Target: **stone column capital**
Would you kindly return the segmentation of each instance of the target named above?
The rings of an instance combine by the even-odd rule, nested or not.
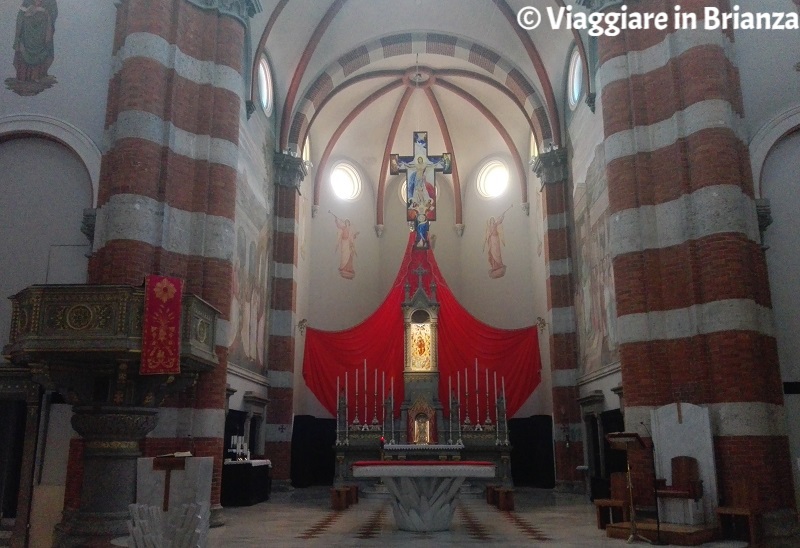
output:
[[[185,0],[201,9],[210,10],[216,10],[219,14],[230,16],[240,21],[244,26],[248,26],[248,19],[261,12],[262,8],[260,0]]]
[[[566,180],[568,176],[567,150],[563,147],[549,151],[540,153],[533,163],[532,168],[533,172],[537,175],[543,184],[552,184],[561,182]]]
[[[284,153],[274,153],[273,162],[276,172],[276,184],[283,187],[299,189],[300,185],[308,173],[305,163],[302,158]]]

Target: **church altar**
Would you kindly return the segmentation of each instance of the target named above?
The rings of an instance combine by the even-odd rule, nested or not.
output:
[[[400,530],[419,532],[444,531],[449,529],[455,508],[455,500],[461,486],[467,478],[493,478],[496,473],[494,464],[490,462],[465,461],[459,462],[425,461],[402,462],[398,461],[358,461],[353,463],[353,474],[355,478],[380,478],[390,493],[396,524]]]
[[[323,331],[307,326],[303,363],[303,379],[319,401],[336,419],[334,486],[363,483],[352,473],[357,461],[485,461],[492,464],[493,476],[476,478],[475,483],[512,487],[508,417],[519,410],[541,381],[541,365],[536,325],[515,329],[501,329],[482,323],[459,304],[440,272],[432,250],[420,228],[421,216],[426,226],[434,217],[430,202],[409,196],[409,209],[426,202],[428,210],[409,212],[409,228],[413,228],[394,284],[381,306],[360,324],[342,331]],[[439,160],[427,162],[425,132],[415,133],[417,164],[431,170],[431,180]],[[410,165],[408,158],[398,157],[397,168]]]
[[[504,378],[498,387],[496,372],[493,376],[493,391],[488,369],[480,371],[476,360],[473,371],[458,371],[454,384],[452,376],[446,381],[447,406],[440,400],[441,384],[437,350],[439,305],[435,280],[425,291],[422,279],[425,270],[420,266],[414,272],[418,277],[417,290],[412,296],[407,283],[402,309],[405,320],[405,362],[402,387],[403,399],[396,414],[394,378],[390,380],[388,393],[383,379],[379,390],[377,370],[369,372],[365,362],[363,371],[355,370],[353,390],[355,406],[351,400],[350,383],[346,372],[343,389],[337,378],[336,469],[333,484],[338,487],[359,481],[355,471],[355,464],[360,461],[409,462],[413,461],[458,463],[464,461],[480,461],[491,464],[492,475],[473,475],[477,483],[490,483],[511,487],[510,459]],[[350,420],[351,408],[355,416]],[[462,478],[455,490],[464,482]]]

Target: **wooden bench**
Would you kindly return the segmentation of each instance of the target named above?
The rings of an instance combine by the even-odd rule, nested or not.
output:
[[[498,503],[498,495],[497,491],[500,487],[500,485],[490,484],[486,486],[486,500],[487,504],[494,505],[496,506]]]
[[[594,502],[596,509],[596,519],[598,529],[605,529],[608,524],[618,522],[629,521],[630,507],[630,500],[626,474],[622,472],[611,473],[610,484],[610,493],[611,497],[606,499],[595,499]]]
[[[338,511],[342,511],[348,509],[348,495],[350,492],[350,487],[334,487],[330,489],[331,499],[331,506],[333,510]]]
[[[506,488],[503,487],[496,489],[497,495],[497,506],[499,510],[504,511],[513,511],[515,507],[513,494],[514,490],[511,488]]]
[[[758,493],[748,480],[744,478],[734,480],[729,501],[726,501],[726,505],[718,507],[716,511],[720,521],[721,537],[726,538],[730,535],[736,536],[737,531],[736,522],[738,517],[746,523],[749,545],[757,545],[760,541],[762,536],[761,514],[759,510]]]

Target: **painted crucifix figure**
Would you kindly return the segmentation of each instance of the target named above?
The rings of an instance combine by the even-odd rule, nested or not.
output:
[[[438,171],[449,175],[452,171],[451,153],[445,153],[439,156],[428,156],[428,134],[424,131],[415,131],[413,135],[413,156],[401,156],[397,154],[391,154],[390,172],[393,176],[404,171],[407,175],[406,195],[407,209],[407,220],[415,223],[419,220],[424,223],[436,220],[436,206],[437,192],[434,173]]]

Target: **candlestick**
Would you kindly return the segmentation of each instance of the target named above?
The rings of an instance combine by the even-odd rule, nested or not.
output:
[[[353,424],[359,424],[358,413],[359,399],[359,395],[358,388],[359,390],[358,375],[358,369],[356,369],[355,374],[355,381],[354,385],[355,391],[354,414],[354,419]]]
[[[449,399],[448,416],[448,443],[451,444],[453,443],[452,438],[452,412],[453,408],[452,379],[452,375],[448,375],[448,395]]]
[[[346,370],[345,375],[345,383],[344,381],[345,387],[345,425],[347,425],[348,421],[348,407],[349,403],[348,398],[348,373]]]
[[[485,376],[486,408],[486,424],[491,424],[490,414],[489,399],[489,377],[488,368],[485,371]]]
[[[476,409],[476,424],[480,425],[479,397],[479,387],[478,366],[478,362],[476,357],[475,362],[475,387]]]
[[[457,398],[457,402],[461,403],[460,402],[461,389],[460,376],[460,371],[457,371],[457,392],[456,394]],[[459,407],[458,415],[457,419],[457,423],[460,424],[461,419],[460,414],[460,405]]]
[[[449,410],[452,410],[452,377],[451,374],[448,378],[448,385],[449,405]]]
[[[367,401],[368,399],[367,375],[367,361],[368,360],[364,359],[364,424],[366,425],[368,421]]]
[[[337,376],[336,393],[335,399],[336,411],[336,445],[339,445],[339,433],[340,417],[339,402],[340,398],[339,388],[340,381],[339,376]]]
[[[385,381],[385,371],[382,371],[382,415],[381,422],[384,423],[385,421],[385,407],[384,405],[386,400]]]
[[[496,412],[495,416],[495,420],[499,425],[499,418],[497,414],[497,400],[498,396],[497,385],[497,374],[496,370],[493,374],[494,378],[494,395],[496,404],[495,407]]]

